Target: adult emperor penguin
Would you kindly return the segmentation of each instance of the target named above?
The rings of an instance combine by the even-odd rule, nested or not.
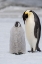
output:
[[[35,12],[31,10],[28,10],[23,13],[23,18],[25,26],[26,33],[27,39],[29,42],[31,49],[32,50],[28,52],[35,52],[36,50],[40,52],[41,51],[39,47],[39,42],[41,34],[41,27],[40,20],[38,16]]]

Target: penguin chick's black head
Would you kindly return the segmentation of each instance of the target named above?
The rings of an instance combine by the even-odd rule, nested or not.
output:
[[[21,27],[21,26],[20,22],[16,21],[15,23],[15,27]]]

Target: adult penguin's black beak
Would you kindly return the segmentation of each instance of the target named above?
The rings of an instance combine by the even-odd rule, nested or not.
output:
[[[24,14],[26,13],[24,12],[22,17],[25,25],[25,21],[28,17],[28,14]]]

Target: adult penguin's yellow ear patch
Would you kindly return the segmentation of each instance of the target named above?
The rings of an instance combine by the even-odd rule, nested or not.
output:
[[[28,9],[26,12],[25,10],[25,14],[28,14],[29,13]]]
[[[28,14],[27,10],[25,13],[26,14]]]
[[[28,10],[24,13],[27,14],[28,14],[28,16],[32,15],[32,12],[29,12]]]
[[[34,13],[31,12],[29,12],[29,16],[30,16]]]

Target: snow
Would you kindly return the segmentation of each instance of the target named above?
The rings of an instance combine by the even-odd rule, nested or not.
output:
[[[0,10],[0,18],[12,18],[16,17],[14,18],[18,17],[21,18],[24,11],[28,10],[27,9],[35,11],[39,16],[42,16],[42,8],[32,7],[22,7],[18,6],[20,7],[16,6],[10,6],[5,8],[4,8]]]
[[[30,6],[37,7],[35,6],[40,7],[42,7],[42,0],[0,0],[0,9],[4,8],[8,6],[16,6],[14,5],[18,6],[16,5],[21,6]]]
[[[26,40],[26,54],[22,54],[22,55],[15,55],[15,54],[12,54],[9,52],[9,46],[10,46],[10,31],[13,26],[15,22],[15,21],[20,21],[25,32],[24,24],[22,18],[19,17],[18,18],[15,18],[15,17],[14,18],[11,18],[9,17],[9,18],[2,18],[0,17],[0,64],[42,64],[42,52],[35,52],[35,53],[32,53],[31,52],[29,53],[29,52],[27,52],[28,50],[30,50],[30,46],[29,46],[28,42],[25,36],[25,40]],[[41,35],[40,43],[39,44],[40,49],[42,50],[42,34]],[[42,25],[42,16],[40,16],[41,24]],[[21,14],[20,14],[21,15]],[[41,32],[42,33],[42,32]]]

